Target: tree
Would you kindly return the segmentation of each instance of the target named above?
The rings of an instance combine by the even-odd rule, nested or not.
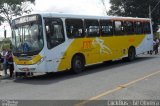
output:
[[[35,2],[35,0],[0,0],[0,24],[5,21],[7,21],[11,27],[11,19],[12,21],[13,17],[18,16],[20,16],[25,13],[30,13],[32,9],[31,8],[30,6],[29,8],[29,4],[34,4]]]
[[[12,43],[10,39],[9,38],[5,38],[7,39],[2,39],[4,40],[0,41],[0,51],[3,49],[11,50],[12,48]]]
[[[154,9],[152,12],[152,20],[154,24],[153,25],[154,31],[156,31],[158,27],[158,21],[160,18],[160,7],[159,0],[110,0],[111,6],[110,11],[109,9],[108,15],[113,15],[122,16],[129,17],[133,17],[148,18],[149,16],[149,6],[151,7],[151,11],[152,10]],[[156,5],[156,9],[155,10],[154,8]],[[159,5],[157,5],[158,3]]]

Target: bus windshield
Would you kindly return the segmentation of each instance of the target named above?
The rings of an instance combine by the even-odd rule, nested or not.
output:
[[[33,21],[31,22],[27,22],[19,24],[17,26],[15,25],[12,29],[12,38],[13,50],[13,54],[16,55],[35,55],[39,53],[42,49],[44,44],[42,43],[44,42],[43,37],[43,32],[42,34],[43,29],[41,23],[42,22]]]

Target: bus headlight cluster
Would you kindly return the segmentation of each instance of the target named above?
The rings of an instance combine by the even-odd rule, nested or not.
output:
[[[38,61],[37,65],[41,64],[45,59],[47,57],[43,57]]]

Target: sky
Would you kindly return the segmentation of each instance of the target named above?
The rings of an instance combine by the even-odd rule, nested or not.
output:
[[[33,10],[32,14],[33,13],[43,12],[47,12],[64,13],[74,14],[89,15],[106,15],[104,11],[104,7],[102,3],[101,4],[101,0],[36,0],[34,6],[32,6]],[[11,35],[10,29],[8,25],[6,24],[8,23],[4,23],[4,24],[0,26],[0,37],[3,37],[4,29],[4,25],[7,32],[7,37],[10,37]],[[109,0],[105,0],[107,10],[109,10],[110,4],[109,5]]]
[[[101,0],[51,0],[53,1],[49,0],[36,0],[36,4],[34,8],[34,11],[39,12],[53,12],[66,13],[79,14],[96,15],[104,15],[104,11],[102,10],[104,10],[103,6],[101,2]],[[105,0],[106,2],[106,7],[107,7],[111,6],[109,4],[109,0]]]

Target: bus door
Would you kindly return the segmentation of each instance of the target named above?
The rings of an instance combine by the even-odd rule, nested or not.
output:
[[[62,53],[64,49],[63,47],[65,46],[60,46],[65,40],[64,35],[63,24],[61,19],[55,18],[45,18],[45,23],[46,37],[46,41],[47,49],[45,53],[46,53],[46,64],[49,72],[52,71],[56,71],[58,67],[58,65],[60,61],[63,56],[63,53]]]

